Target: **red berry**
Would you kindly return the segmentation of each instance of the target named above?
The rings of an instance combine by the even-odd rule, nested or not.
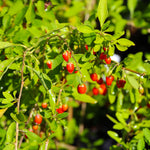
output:
[[[104,52],[105,51],[108,51],[109,49],[109,47],[103,47]]]
[[[97,81],[98,79],[98,75],[96,73],[92,73],[90,76],[93,81]]]
[[[72,73],[74,70],[74,64],[72,63],[68,63],[66,67],[69,73]]]
[[[95,86],[92,90],[94,95],[98,95],[99,93],[99,91]]]
[[[34,125],[32,126],[33,130],[37,130],[38,129],[38,125]]]
[[[121,79],[119,80],[117,80],[116,83],[117,87],[120,88],[124,88],[124,86],[126,82],[125,80]]]
[[[111,58],[109,57],[105,59],[106,64],[110,64],[111,62]]]
[[[34,122],[38,124],[41,124],[42,122],[42,116],[39,114],[38,113],[35,117],[35,118]]]
[[[113,80],[114,80],[114,76],[110,75],[112,76],[107,76],[106,79],[106,83],[109,87],[111,85]]]
[[[107,57],[106,53],[105,55],[103,51],[100,55],[100,60],[105,60]]]
[[[62,55],[64,59],[64,60],[68,62],[71,57],[71,52],[67,50],[68,51],[65,51]]]
[[[86,43],[85,48],[87,51],[88,49],[88,45]]]
[[[65,111],[69,110],[68,109],[68,105],[67,104],[63,104],[62,106],[62,110]]]
[[[64,112],[61,105],[60,107],[59,105],[59,108],[55,110],[60,114]]]
[[[78,93],[83,94],[85,94],[87,89],[85,84],[79,84],[77,90],[78,88]]]
[[[98,84],[102,84],[103,83],[103,79],[101,78],[98,80],[97,81]]]
[[[52,63],[49,59],[47,62],[47,65],[50,70],[51,68],[52,70]]]
[[[107,91],[106,85],[105,84],[101,84],[99,89],[99,93],[102,95],[106,95]]]
[[[43,102],[41,106],[43,107],[41,108],[45,108],[43,109],[47,108],[48,104],[45,102]]]

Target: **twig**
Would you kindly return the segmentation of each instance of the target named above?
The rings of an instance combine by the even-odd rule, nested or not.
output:
[[[47,139],[45,145],[45,150],[48,150],[49,139]]]
[[[35,108],[32,108],[31,112],[30,113],[27,121],[25,125],[25,127],[26,127],[32,117],[33,113],[33,112]],[[26,134],[23,134],[20,139],[19,144],[19,149],[21,145],[24,138],[24,135]]]
[[[145,76],[147,74],[143,73],[140,73],[136,71],[123,67],[122,69],[127,70],[127,71],[135,73],[141,76]]]
[[[59,103],[61,98],[61,94],[63,90],[63,86],[65,82],[66,79],[64,78],[62,82],[61,89],[60,88],[59,93],[57,101],[57,106]]]
[[[21,112],[20,111],[20,102],[22,94],[22,92],[24,84],[23,78],[23,74],[25,63],[25,58],[26,54],[25,56],[26,52],[24,52],[23,55],[23,59],[21,73],[21,85],[18,99],[17,102],[18,100],[17,105],[17,113]],[[15,146],[15,150],[17,150],[18,142],[18,138],[19,128],[19,124],[20,123],[16,122],[16,137]]]

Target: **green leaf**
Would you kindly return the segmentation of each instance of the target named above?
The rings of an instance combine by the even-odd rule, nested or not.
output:
[[[58,113],[57,118],[66,118],[68,116],[68,112],[63,112],[65,113],[59,114]]]
[[[52,82],[50,78],[45,74],[40,72],[40,71],[35,70],[35,69],[28,66],[26,66],[30,69],[34,71],[32,72],[36,72],[35,73],[39,78],[42,84],[46,90],[52,89],[51,88],[51,86]]]
[[[135,102],[135,98],[134,94],[133,89],[130,89],[129,92],[131,103],[134,103]]]
[[[106,114],[106,118],[107,116],[112,122],[116,124],[119,123],[117,120],[110,116],[111,115]]]
[[[108,15],[107,4],[107,0],[100,0],[98,7],[97,14],[98,18],[98,20],[99,18],[101,29]]]
[[[115,46],[113,45],[112,44],[109,48],[108,54],[109,56],[113,56],[115,52]]]
[[[54,119],[51,123],[50,121],[50,127],[52,131],[56,131],[56,130],[58,126],[57,127],[57,123]]]
[[[55,113],[55,104],[56,98],[51,89],[48,90],[49,94],[50,104],[53,114]]]
[[[78,28],[79,32],[86,33],[91,33],[95,31],[89,26],[87,25],[79,25],[81,26],[77,26],[77,30]]]
[[[14,61],[18,59],[20,57],[13,58],[12,56],[12,58],[5,60],[1,62],[0,63],[0,72],[1,70],[0,75],[0,81],[2,78],[9,68],[14,62]],[[1,74],[1,72],[2,72],[2,73]]]
[[[149,146],[150,144],[150,130],[148,128],[144,128],[143,130],[144,136],[148,143]]]
[[[133,88],[138,89],[139,85],[139,84],[136,79],[132,76],[127,75],[127,79],[129,83],[130,83]]]
[[[26,135],[30,141],[38,141],[36,142],[41,143],[42,141],[42,140],[39,136],[34,133],[29,131],[30,130],[25,129],[24,131]]]
[[[128,47],[136,45],[131,41],[127,39],[123,38],[121,38],[117,40],[117,44],[118,43],[123,46]]]
[[[6,48],[15,46],[15,44],[14,43],[4,42],[0,42],[0,49],[5,49]]]
[[[52,62],[52,69],[54,69],[61,64],[64,60],[62,56],[62,54],[58,55]]]
[[[125,128],[124,127],[121,123],[118,123],[114,125],[113,128],[113,129],[117,130],[121,130]]]
[[[144,150],[145,146],[144,138],[140,138],[138,141],[137,148],[137,150]]]
[[[73,88],[73,94],[72,94],[75,99],[83,102],[89,103],[93,103],[94,104],[98,102],[90,96],[85,94],[80,94],[78,93],[76,88]]]
[[[0,118],[1,118],[8,108],[3,108],[5,109],[0,109]]]
[[[126,51],[128,48],[128,47],[116,44],[115,44],[118,50],[122,51]]]
[[[117,119],[124,125],[126,125],[126,123],[122,114],[123,113],[117,112],[116,115]]]
[[[27,121],[26,118],[23,113],[16,114],[12,113],[10,115],[15,121],[19,123],[26,122]]]
[[[104,31],[109,27],[110,23],[110,21],[107,21],[107,22],[103,24],[102,31]]]
[[[15,145],[13,144],[8,144],[8,146],[7,144],[3,150],[14,150],[15,149]]]
[[[29,7],[27,11],[25,16],[27,21],[27,24],[29,24],[34,20],[35,16],[34,10],[33,1],[30,1]]]
[[[17,14],[15,19],[14,22],[15,25],[19,25],[23,20],[26,13],[28,7],[25,7]]]
[[[6,143],[11,143],[12,142],[14,137],[15,137],[16,123],[14,121],[13,124],[12,122],[8,128],[6,136]]]
[[[11,16],[7,14],[6,16],[5,14],[2,21],[4,30],[6,30],[10,25]]]
[[[139,1],[135,0],[128,0],[127,2],[128,10],[129,8],[131,18],[133,18],[135,7],[136,9],[137,3]]]
[[[117,104],[116,108],[117,106],[117,111],[121,109],[122,108],[124,95],[123,96],[122,92],[119,92],[117,100]]]
[[[116,132],[112,131],[107,131],[107,134],[113,139],[119,143],[121,142],[121,138],[119,138],[118,134]]]
[[[3,92],[3,96],[10,101],[13,101],[14,99],[11,94],[7,92]]]

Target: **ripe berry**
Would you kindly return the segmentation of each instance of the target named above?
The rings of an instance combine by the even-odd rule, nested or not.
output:
[[[38,125],[34,125],[32,126],[33,130],[37,130],[38,129]]]
[[[102,84],[103,83],[103,79],[101,78],[98,80],[97,81],[98,84]]]
[[[92,91],[94,95],[98,95],[99,93],[99,91],[95,86],[92,90]]]
[[[45,108],[43,109],[47,108],[48,104],[45,102],[43,102],[41,106],[43,107],[41,108]]]
[[[104,52],[105,51],[108,51],[109,49],[109,47],[103,47]]]
[[[124,86],[126,82],[125,80],[121,79],[119,80],[117,80],[116,83],[117,87],[120,88],[124,88]]]
[[[99,58],[101,59],[99,60],[105,60],[107,57],[106,53],[105,55],[104,52],[103,52],[101,53]]]
[[[114,76],[110,75],[112,76],[107,76],[106,79],[106,83],[109,87],[111,85],[113,80],[114,80]]]
[[[47,65],[50,70],[51,68],[52,70],[52,63],[49,59],[47,62]]]
[[[74,73],[78,73],[78,70],[77,70],[75,71],[74,72]]]
[[[106,85],[105,84],[101,84],[99,90],[100,95],[106,95],[107,91]]]
[[[85,84],[79,84],[77,89],[78,91],[78,93],[83,94],[85,94],[87,89]]]
[[[92,73],[90,76],[93,81],[97,81],[98,79],[98,75],[96,73]]]
[[[42,116],[39,114],[38,113],[35,117],[35,118],[34,122],[38,124],[41,124],[42,122]]]
[[[111,62],[111,58],[109,57],[105,59],[106,64],[110,64]]]
[[[68,63],[66,67],[69,73],[72,73],[74,70],[74,64],[72,63]]]
[[[60,107],[55,110],[60,114],[64,112],[62,108],[62,106],[58,106]]]
[[[62,55],[64,59],[64,60],[68,62],[71,57],[71,52],[67,50],[68,51],[65,51]]]
[[[62,110],[65,111],[69,110],[68,109],[68,105],[67,104],[63,104],[62,106]]]
[[[88,45],[86,43],[85,48],[87,51],[88,49]]]

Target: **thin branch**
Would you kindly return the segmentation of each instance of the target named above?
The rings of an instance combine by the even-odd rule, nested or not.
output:
[[[132,72],[141,76],[145,76],[146,74],[144,73],[140,73],[136,71],[123,67],[122,69],[126,70],[130,72]]]
[[[66,79],[64,78],[62,82],[61,87],[59,91],[59,93],[57,101],[57,106],[59,103],[61,98],[61,94],[63,90],[63,86],[65,82]]]
[[[36,108],[32,108],[31,112],[30,113],[27,121],[25,125],[25,128],[27,126],[29,122],[32,117],[33,113],[35,109]],[[24,138],[25,132],[21,137],[19,143],[19,149],[21,146],[22,142]]]
[[[48,150],[49,139],[47,139],[45,145],[45,150]]]
[[[22,92],[24,84],[23,77],[24,79],[23,74],[25,63],[25,58],[26,54],[25,56],[26,52],[24,52],[23,55],[23,59],[21,73],[21,85],[19,95],[17,102],[17,113],[21,112],[20,111],[20,102],[22,94]],[[20,123],[16,122],[16,137],[15,146],[15,150],[17,150],[18,144],[18,138],[19,128],[19,124]]]

